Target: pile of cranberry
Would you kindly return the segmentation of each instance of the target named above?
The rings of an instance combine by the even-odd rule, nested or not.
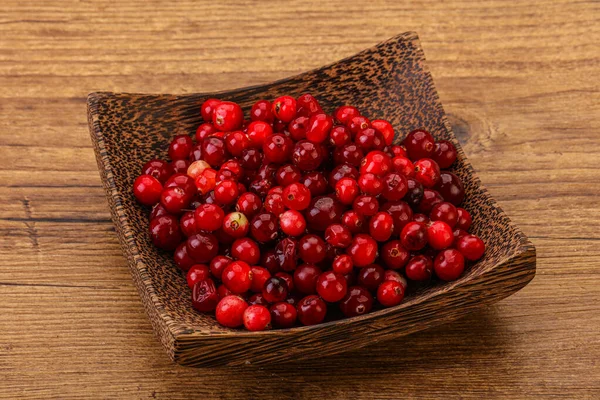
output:
[[[194,308],[201,312],[215,312],[218,323],[233,328],[244,326],[250,331],[292,327],[298,322],[304,325],[318,324],[337,313],[349,317],[369,313],[376,303],[384,307],[397,306],[403,299],[408,283],[430,282],[433,275],[444,281],[455,280],[463,273],[466,261],[476,261],[484,255],[485,247],[482,239],[468,233],[472,218],[465,209],[457,207],[464,199],[463,184],[455,174],[445,171],[456,159],[456,149],[450,141],[436,141],[425,129],[409,132],[401,145],[393,145],[394,129],[386,120],[370,120],[352,106],[342,106],[328,116],[311,94],[297,97],[282,96],[271,102],[262,99],[253,105],[248,122],[239,104],[210,98],[201,105],[202,122],[195,134],[195,141],[188,135],[175,136],[167,151],[172,162],[154,159],[145,164],[133,187],[134,195],[141,204],[154,207],[150,214],[150,235],[155,247],[174,252],[175,263],[187,276]]]

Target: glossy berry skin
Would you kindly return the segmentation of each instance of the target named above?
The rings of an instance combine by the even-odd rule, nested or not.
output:
[[[358,184],[355,179],[349,178],[341,178],[337,183],[335,187],[336,196],[341,203],[348,205],[352,204],[354,200],[358,195],[360,191]]]
[[[355,286],[348,288],[346,296],[340,301],[340,309],[346,317],[352,317],[365,314],[371,311],[373,304],[373,298],[370,292],[365,288],[358,286]]]
[[[417,222],[410,222],[405,225],[400,234],[401,243],[404,248],[410,251],[416,251],[420,250],[426,246],[428,239],[428,234],[427,227],[425,224]]]
[[[404,297],[404,288],[401,283],[393,281],[385,281],[380,284],[377,290],[377,299],[379,303],[386,307],[392,307],[400,304]]]
[[[370,196],[377,196],[382,193],[383,189],[383,182],[381,178],[376,175],[372,173],[368,173],[364,174],[361,174],[358,180],[358,184],[361,191],[363,193]]]
[[[377,242],[369,236],[364,234],[358,234],[354,236],[351,245],[347,249],[347,254],[352,257],[353,264],[357,267],[364,267],[373,263],[377,256]]]
[[[168,152],[169,156],[172,160],[187,159],[193,145],[192,139],[187,135],[176,135],[170,144]]]
[[[351,243],[352,239],[352,234],[349,229],[345,226],[341,224],[331,224],[325,231],[324,237],[327,242],[331,245],[338,248],[344,248],[348,247]]]
[[[225,285],[222,284],[217,287],[217,292],[219,299],[222,299],[226,297],[226,296],[235,295],[228,289],[227,289]]]
[[[300,182],[302,177],[302,173],[295,165],[287,164],[280,167],[275,174],[275,178],[278,185],[285,187],[293,183]]]
[[[306,139],[314,143],[321,143],[326,141],[333,126],[333,118],[330,116],[323,113],[319,113],[313,115],[310,117],[306,132]]]
[[[447,169],[453,164],[457,157],[457,152],[455,147],[450,141],[443,140],[436,143],[433,154],[432,154],[431,158],[436,161],[441,169]]]
[[[375,174],[377,176],[381,177],[390,172],[392,165],[392,160],[390,156],[382,151],[376,150],[368,153],[365,157],[361,162],[360,173],[361,175],[369,173]]]
[[[297,111],[299,115],[311,116],[315,114],[323,112],[318,102],[315,97],[307,93],[300,96],[296,99],[297,107]]]
[[[432,189],[424,188],[423,191],[423,196],[418,206],[418,211],[425,214],[429,214],[435,205],[443,202],[444,198],[437,191]]]
[[[165,215],[169,214],[162,204],[158,203],[152,209],[149,216],[149,220],[151,220],[159,216]]]
[[[280,328],[288,328],[293,327],[295,323],[297,318],[297,312],[295,307],[287,302],[277,302],[270,307],[271,319],[274,326]]]
[[[303,171],[309,171],[317,169],[320,165],[323,160],[323,156],[320,151],[315,144],[307,140],[302,140],[297,142],[292,153],[292,158],[293,164]]]
[[[352,106],[345,105],[339,107],[335,110],[334,115],[335,119],[342,124],[347,125],[351,119],[355,117],[360,116],[360,112],[357,108]]]
[[[202,139],[202,141],[198,144],[192,147],[192,149],[190,152],[189,159],[192,163],[195,161],[201,160],[202,156],[202,143],[204,139]]]
[[[269,303],[263,298],[262,293],[255,293],[248,297],[247,302],[250,305],[262,305],[268,307]]]
[[[196,187],[193,179],[187,175],[178,173],[171,176],[165,183],[164,187],[178,187],[182,188],[185,192],[191,194],[196,192]]]
[[[155,205],[160,201],[161,197],[161,193],[163,189],[162,185],[157,179],[150,175],[139,175],[134,182],[133,188],[134,196],[136,197],[137,201],[144,205],[149,206]]]
[[[175,250],[173,258],[175,263],[182,271],[186,272],[196,263],[194,259],[192,259],[187,250],[187,242],[183,242]]]
[[[199,232],[199,230],[196,225],[194,214],[194,212],[187,212],[182,215],[179,221],[181,231],[185,237],[188,237]]]
[[[401,231],[407,223],[411,221],[413,217],[413,213],[411,208],[406,202],[402,201],[391,201],[383,204],[380,209],[385,212],[386,212],[392,216],[394,228],[393,229],[393,235],[399,235]]]
[[[317,292],[322,299],[328,302],[338,302],[346,295],[347,289],[346,281],[343,276],[332,271],[326,271],[319,276],[316,287]]]
[[[224,213],[221,207],[217,206],[213,204],[202,204],[196,209],[194,213],[194,217],[196,222],[196,226],[198,229],[211,232],[221,228],[223,221],[224,217]]]
[[[447,202],[443,202],[435,205],[432,209],[430,216],[430,221],[441,221],[445,222],[452,228],[454,228],[458,221],[458,216],[459,216],[457,208],[452,204]]]
[[[163,185],[167,180],[173,173],[171,166],[166,161],[155,159],[149,161],[142,167],[142,171],[141,175],[149,175],[155,178]]]
[[[231,254],[234,258],[245,262],[251,265],[257,264],[260,259],[260,250],[256,242],[249,238],[240,238],[233,242],[231,249]]]
[[[264,206],[265,210],[277,216],[281,214],[285,211],[285,206],[283,202],[283,197],[281,193],[273,192],[268,194],[265,199]]]
[[[293,183],[285,188],[282,195],[282,199],[285,206],[293,210],[303,210],[310,206],[311,199],[311,195],[309,189],[299,183]]]
[[[435,148],[435,141],[432,135],[428,132],[424,130],[419,129],[411,132],[407,135],[403,142],[410,160],[418,160],[424,158],[431,158]]]
[[[449,202],[457,206],[461,204],[465,196],[463,183],[459,177],[454,174],[450,172],[445,171],[441,172],[439,182],[436,184],[435,189],[442,196],[444,200]]]
[[[243,321],[245,328],[249,331],[263,331],[271,328],[271,316],[270,312],[268,308],[262,305],[255,305],[257,304],[248,306],[243,314]]]
[[[235,157],[240,157],[245,149],[250,148],[250,141],[246,133],[239,131],[234,131],[226,134],[224,140],[226,149],[228,153]]]
[[[452,228],[446,223],[442,221],[434,221],[428,226],[427,231],[428,243],[433,249],[440,250],[444,249],[452,245],[454,238]]]
[[[327,311],[327,307],[325,303],[322,299],[315,295],[310,295],[305,297],[298,303],[297,308],[297,316],[299,321],[304,325],[315,325],[321,323],[325,318]]]
[[[219,182],[215,187],[214,191],[215,195],[215,199],[219,204],[223,205],[227,205],[231,204],[236,201],[239,195],[239,191],[237,183],[234,180],[228,179]]]
[[[425,281],[430,279],[433,271],[433,264],[432,260],[428,257],[424,255],[417,255],[410,259],[408,263],[405,268],[405,273],[408,279],[415,281]]]
[[[225,233],[233,238],[241,238],[247,235],[249,231],[250,227],[249,221],[243,213],[238,212],[234,212],[226,215],[223,220],[222,228]]]
[[[219,297],[213,279],[207,278],[196,282],[192,288],[192,304],[195,309],[200,312],[210,312],[214,311],[219,301]]]
[[[414,164],[415,172],[415,179],[421,183],[424,187],[428,188],[432,188],[437,184],[440,179],[440,171],[439,167],[436,162],[432,160],[427,158],[417,160]]]
[[[374,150],[383,150],[385,147],[385,142],[382,134],[376,130],[371,128],[367,128],[357,133],[354,138],[354,142],[365,151]]]
[[[391,169],[392,171],[407,177],[414,177],[415,174],[414,165],[412,161],[405,157],[397,156],[392,159],[392,164]]]
[[[286,282],[288,289],[288,293],[289,293],[293,292],[295,288],[294,287],[293,277],[291,274],[284,272],[276,272],[275,276],[282,279]]]
[[[458,239],[456,247],[461,252],[465,259],[472,261],[476,261],[482,257],[485,252],[485,245],[483,241],[478,237],[474,235],[466,235]]]
[[[374,215],[378,212],[379,208],[379,203],[376,197],[372,196],[361,195],[356,197],[352,205],[353,210],[362,216],[369,217]]]
[[[250,227],[251,236],[259,242],[264,243],[268,242],[277,238],[278,222],[278,218],[275,214],[268,212],[261,212],[254,217],[251,222]]]
[[[317,171],[311,171],[306,174],[301,178],[299,182],[308,188],[313,198],[322,195],[326,193],[328,185],[328,181],[322,173]]]
[[[458,228],[463,230],[468,231],[472,223],[472,219],[470,213],[464,209],[459,207],[458,209],[457,207],[457,221],[454,228]]]
[[[393,219],[391,215],[386,212],[379,212],[372,216],[369,222],[369,232],[372,238],[380,242],[384,242],[388,240],[391,236],[393,231]]]
[[[349,210],[342,215],[342,221],[341,219],[342,224],[348,228],[352,234],[362,233],[365,227],[365,218],[360,214],[359,214],[353,210]]]
[[[269,123],[273,123],[274,117],[272,110],[272,106],[270,102],[266,100],[258,100],[252,107],[250,113],[250,119],[253,121],[263,121]]]
[[[291,138],[295,141],[300,141],[306,138],[306,132],[309,121],[309,118],[304,116],[300,116],[292,120],[288,125],[288,130]]]
[[[254,193],[247,192],[240,195],[237,201],[236,206],[236,210],[242,213],[249,219],[253,217],[258,213],[262,206],[262,202],[259,196]]]
[[[363,287],[372,292],[375,292],[380,284],[384,281],[385,270],[380,266],[376,264],[371,264],[359,270],[357,280],[359,285]]]
[[[267,139],[273,136],[273,130],[270,124],[262,121],[252,121],[248,126],[246,132],[249,142],[249,147],[260,149],[264,149],[264,144],[266,143]]]
[[[321,237],[313,234],[303,236],[300,240],[299,243],[298,255],[304,262],[309,263],[318,263],[325,259],[326,253],[326,248],[325,243]]]
[[[424,187],[420,182],[413,178],[409,177],[407,180],[407,185],[408,189],[404,199],[411,207],[416,208],[418,207],[423,197],[424,191]]]
[[[349,121],[346,125],[349,129],[353,136],[355,136],[360,132],[368,128],[370,128],[370,121],[368,118],[359,115],[352,118]]]
[[[206,122],[212,122],[212,118],[214,111],[214,110],[219,103],[221,103],[221,100],[214,98],[208,98],[201,106],[201,110],[200,108],[202,118]]]
[[[318,278],[322,272],[321,269],[313,264],[301,264],[294,272],[293,280],[296,290],[303,294],[312,294],[316,293],[316,286]]]
[[[178,214],[182,213],[184,209],[188,207],[192,199],[192,194],[185,192],[183,188],[177,187],[170,187],[164,189],[161,194],[161,203],[169,213],[174,214]]]
[[[354,265],[353,264],[352,259],[349,255],[345,254],[340,254],[335,257],[332,263],[332,268],[333,272],[341,275],[345,275],[350,274],[353,270]]]
[[[205,169],[209,169],[210,168],[210,164],[203,160],[199,160],[192,162],[188,167],[187,172],[186,172],[189,177],[195,180],[198,176],[200,176]]]
[[[222,274],[225,269],[229,264],[234,261],[229,257],[220,255],[213,258],[210,262],[209,268],[212,274],[215,278],[220,280],[222,278]]]
[[[299,211],[293,210],[289,210],[282,213],[279,217],[279,224],[284,234],[291,236],[299,236],[305,232],[306,228],[306,222],[304,216]]]
[[[282,301],[286,299],[289,292],[288,286],[286,282],[283,278],[277,277],[271,277],[265,281],[262,290],[262,294],[266,301],[270,303],[274,303]]]
[[[334,162],[337,164],[341,164],[346,163],[356,167],[360,167],[364,154],[363,150],[354,143],[350,143],[339,147],[337,147],[333,153]]]
[[[384,138],[385,144],[388,146],[392,145],[395,135],[393,127],[387,120],[371,120],[371,126],[382,134]]]
[[[399,145],[394,145],[390,147],[391,155],[393,157],[407,157],[407,155],[406,151],[404,147]]]
[[[382,196],[387,200],[394,201],[401,200],[406,194],[408,190],[408,183],[406,177],[402,175],[395,173],[388,173],[383,179],[383,183]]]
[[[334,126],[331,130],[329,134],[330,140],[330,144],[336,147],[342,146],[351,142],[351,135],[349,131],[346,127],[342,125],[337,125],[339,126]]]
[[[191,236],[187,239],[186,244],[187,252],[192,259],[197,263],[208,263],[218,254],[219,244],[216,237],[209,233],[202,233],[202,232]]]
[[[208,163],[215,168],[220,167],[226,160],[227,154],[224,140],[220,138],[216,137],[210,137],[203,140],[202,145],[202,159]]]
[[[189,168],[190,163],[187,158],[186,159],[182,159],[174,160],[170,163],[170,165],[175,174],[184,174],[186,173],[188,168]]]
[[[225,132],[237,130],[242,127],[243,117],[243,112],[240,106],[234,102],[226,101],[221,101],[214,109],[212,120],[214,126],[220,131]]]
[[[275,255],[279,268],[284,271],[292,271],[296,269],[298,260],[298,244],[297,240],[290,238],[285,238],[279,241],[275,247]]]
[[[195,136],[197,142],[200,143],[206,138],[219,132],[212,124],[213,123],[203,123],[198,127],[196,131]],[[189,152],[191,152],[193,147],[193,145],[190,149],[190,150],[186,156],[186,158],[189,157]]]
[[[195,179],[195,184],[199,193],[205,195],[214,189],[216,185],[216,179],[217,171],[211,168],[206,168],[208,169],[203,170],[201,174]]]
[[[434,271],[439,278],[445,281],[452,281],[457,279],[460,277],[464,270],[465,263],[463,255],[456,249],[448,249],[440,252],[436,257],[434,261]]]
[[[234,294],[241,294],[246,292],[251,288],[253,277],[251,267],[246,262],[240,261],[234,261],[225,268],[222,274],[221,279],[224,285]]]
[[[281,96],[274,100],[272,106],[272,110],[274,117],[284,122],[290,122],[296,116],[297,108],[296,100],[290,96]]]
[[[399,270],[403,268],[407,263],[409,261],[410,255],[409,251],[404,248],[399,240],[393,240],[384,244],[381,250],[381,258],[386,267],[392,270]]]
[[[262,293],[262,289],[266,281],[271,277],[271,273],[266,268],[258,266],[251,266],[252,275],[252,279],[250,289],[253,292],[258,293]]]
[[[245,311],[248,307],[248,305],[241,297],[234,295],[229,295],[222,298],[216,306],[215,314],[217,322],[226,327],[233,328],[237,328],[243,325],[244,320],[243,316]]]
[[[154,218],[150,223],[150,234],[153,244],[157,247],[166,250],[174,250],[181,242],[183,238],[178,219],[175,217],[169,214]]]
[[[186,279],[188,286],[191,290],[196,283],[207,279],[211,277],[210,274],[210,270],[208,266],[204,264],[194,264],[188,271],[186,275]]]

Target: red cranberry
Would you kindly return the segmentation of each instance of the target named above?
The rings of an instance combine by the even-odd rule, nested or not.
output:
[[[385,144],[389,146],[392,145],[395,135],[393,127],[388,121],[384,120],[374,120],[371,122],[371,126],[382,134],[384,138]]]
[[[153,207],[151,212],[149,216],[149,220],[151,220],[159,216],[165,215],[169,214],[162,204],[158,203]]]
[[[298,114],[305,114],[308,116],[323,112],[317,100],[312,95],[307,93],[302,95],[297,98],[297,102]]]
[[[406,289],[408,285],[406,280],[401,274],[396,271],[392,270],[386,270],[384,274],[384,282],[387,281],[392,281],[400,283],[403,287],[406,291]]]
[[[265,243],[275,239],[277,236],[278,222],[278,218],[274,214],[267,212],[263,212],[256,215],[252,220],[250,226],[251,234],[258,242]]]
[[[378,286],[383,282],[384,278],[385,270],[380,266],[376,264],[372,264],[360,269],[358,275],[358,284],[363,287],[372,292],[376,291]]]
[[[219,246],[215,236],[209,233],[198,233],[189,237],[186,242],[187,252],[192,259],[197,263],[207,263],[214,257],[217,255]]]
[[[211,122],[213,116],[214,110],[219,103],[221,103],[221,100],[214,98],[210,98],[205,101],[204,102],[201,107],[201,115],[204,121],[209,122]]]
[[[311,197],[310,191],[304,186],[299,183],[293,183],[286,187],[283,192],[282,199],[285,206],[293,210],[304,210],[310,205]]]
[[[208,163],[213,167],[218,167],[222,165],[226,160],[227,155],[225,147],[225,143],[222,138],[214,137],[210,137],[203,140],[202,145],[202,159]]]
[[[259,196],[255,194],[250,192],[245,193],[241,194],[237,201],[236,210],[244,214],[247,218],[251,218],[256,215],[261,208],[262,207],[262,203]]]
[[[355,179],[349,178],[342,178],[336,183],[335,190],[336,196],[341,203],[348,205],[352,204],[354,200],[359,193],[359,188],[358,184]]]
[[[292,271],[296,268],[297,264],[298,252],[298,242],[291,238],[285,238],[278,242],[275,248],[275,252],[278,263],[280,268],[285,271]]]
[[[468,231],[472,223],[472,219],[470,214],[465,209],[461,208],[457,208],[457,223],[455,224],[455,228],[459,228],[463,230]]]
[[[349,131],[346,127],[342,125],[337,126],[333,127],[330,133],[330,141],[331,145],[338,147],[342,146],[351,142],[351,135]]]
[[[457,206],[463,201],[465,195],[464,191],[464,187],[462,182],[460,178],[454,174],[449,172],[442,172],[440,175],[440,179],[435,188],[443,198],[444,200],[449,202]]]
[[[406,277],[414,281],[424,281],[429,280],[432,274],[433,269],[433,265],[432,261],[429,257],[422,255],[417,255],[410,259],[408,263],[405,268]]]
[[[306,222],[303,215],[299,212],[294,210],[289,210],[279,215],[279,222],[281,229],[286,235],[293,236],[298,236],[305,232],[306,226]]]
[[[411,254],[400,244],[402,243],[398,240],[393,240],[384,244],[381,250],[381,256],[382,260],[387,267],[394,270],[398,270],[404,267],[407,263]]]
[[[362,192],[363,193],[370,196],[377,196],[382,193],[383,189],[383,182],[381,178],[376,175],[372,173],[368,173],[364,174],[361,174],[358,181],[358,184]]]
[[[432,209],[430,216],[431,221],[441,221],[445,222],[452,228],[454,228],[458,220],[458,216],[459,216],[457,208],[452,204],[447,202],[443,202],[435,205]]]
[[[371,311],[373,304],[373,298],[367,289],[359,286],[355,286],[349,288],[345,297],[340,301],[340,309],[346,317],[352,317],[365,314]]]
[[[463,255],[457,249],[448,249],[440,252],[436,257],[434,261],[434,269],[437,276],[444,281],[452,281],[458,279],[463,272],[465,263]]]
[[[296,289],[300,292],[304,294],[312,294],[316,293],[316,286],[318,277],[321,273],[321,269],[316,266],[312,264],[301,264],[294,272],[294,285]]]
[[[298,248],[299,257],[307,263],[319,263],[325,258],[326,254],[326,249],[325,242],[317,235],[310,234],[302,237],[299,242],[299,250]]]
[[[407,177],[414,177],[415,173],[415,169],[414,165],[408,158],[399,156],[392,159],[392,163],[391,170],[397,173]]]
[[[243,112],[241,108],[238,104],[228,101],[221,101],[214,109],[212,120],[214,126],[219,130],[224,132],[237,130],[242,127],[243,117]]]
[[[136,198],[140,203],[144,205],[151,206],[156,204],[160,201],[161,197],[161,193],[163,189],[162,185],[157,179],[150,175],[141,175],[134,180],[133,191]]]
[[[316,288],[319,295],[327,302],[339,302],[346,294],[347,290],[346,281],[343,276],[332,271],[328,271],[321,274],[318,278]]]
[[[269,304],[264,298],[262,295],[262,292],[258,293],[255,293],[248,298],[247,303],[250,305],[258,305],[269,306]]]
[[[271,317],[274,326],[281,328],[289,328],[293,326],[296,322],[297,314],[296,308],[292,305],[286,302],[279,302],[274,304],[270,307]]]
[[[340,164],[333,169],[329,175],[329,183],[331,187],[335,189],[337,183],[343,178],[350,178],[356,180],[359,178],[358,170],[354,167],[348,164]]]
[[[195,179],[195,183],[199,193],[205,195],[214,189],[216,185],[216,176],[217,172],[212,168],[208,168],[203,170],[201,174]]]
[[[263,156],[259,150],[252,148],[247,148],[242,151],[241,161],[242,165],[245,169],[251,170],[255,170],[259,168],[262,164],[262,160]]]
[[[252,284],[253,278],[252,270],[246,262],[240,261],[234,261],[227,266],[222,273],[222,280],[224,285],[234,294],[241,294],[247,292],[250,288]]]
[[[393,231],[393,219],[391,215],[386,212],[379,212],[372,216],[369,223],[369,232],[371,236],[374,239],[380,242],[384,242],[388,240],[391,236]]]
[[[276,173],[275,176],[277,184],[281,186],[287,186],[293,183],[301,181],[302,175],[301,171],[296,167],[290,164],[288,164],[279,168]]]
[[[272,106],[272,110],[274,117],[284,122],[290,122],[296,115],[297,108],[296,101],[293,97],[289,96],[281,96],[274,100]]]
[[[390,156],[383,152],[378,150],[376,150],[368,153],[362,161],[361,160],[360,174],[364,174],[371,173],[381,177],[387,174],[391,170],[392,164],[392,160]]]
[[[288,130],[291,138],[295,141],[299,141],[305,139],[306,139],[306,134],[307,126],[309,122],[309,118],[304,116],[299,116],[290,122],[288,126]]]
[[[171,176],[166,182],[164,187],[179,187],[183,189],[186,193],[191,194],[195,194],[197,191],[194,181],[191,177],[185,174],[178,173]]]
[[[252,121],[263,121],[268,123],[272,123],[274,119],[274,116],[272,111],[272,107],[270,102],[266,100],[258,100],[252,107],[250,113],[250,117]]]
[[[150,235],[153,243],[156,247],[167,250],[174,250],[184,238],[180,229],[178,218],[171,215],[162,215],[150,221]]]
[[[283,197],[281,193],[272,192],[274,193],[269,193],[266,197],[264,204],[265,209],[269,212],[275,215],[279,215],[285,211],[285,206],[283,202]]]
[[[224,140],[226,149],[232,156],[237,157],[242,156],[244,150],[250,147],[250,141],[248,137],[244,132],[240,131],[234,131],[226,134]]]
[[[194,213],[197,228],[202,230],[209,231],[214,231],[220,228],[222,225],[224,217],[224,212],[220,207],[213,204],[203,204],[196,209]]]
[[[327,190],[327,186],[328,182],[322,173],[317,171],[312,171],[305,174],[303,178],[298,181],[308,188],[310,192],[312,197],[319,196],[325,194]]]
[[[333,126],[333,121],[332,117],[322,113],[311,115],[306,132],[306,138],[310,141],[314,143],[321,143],[325,141],[328,137],[331,130]]]
[[[452,229],[446,222],[440,221],[433,221],[427,229],[428,239],[429,245],[433,248],[437,250],[444,249],[452,245],[454,238]]]
[[[258,246],[256,242],[251,239],[247,238],[242,238],[235,240],[231,247],[231,254],[234,258],[245,262],[251,265],[257,264],[260,259],[260,251]]]
[[[361,195],[356,197],[353,203],[353,210],[359,214],[363,216],[367,216],[367,217],[375,215],[379,209],[379,203],[376,197],[370,196]]]
[[[350,143],[336,148],[333,153],[334,162],[337,164],[341,164],[346,163],[356,167],[360,166],[364,155],[363,150],[354,143]]]
[[[340,224],[331,224],[325,231],[325,240],[330,244],[335,247],[342,248],[346,248],[351,244],[352,238],[352,234],[349,229],[345,226]]]
[[[270,312],[268,308],[262,305],[251,305],[247,307],[243,314],[243,320],[245,328],[249,331],[261,331],[265,330],[270,329],[271,325],[271,316]]]
[[[357,234],[353,239],[351,245],[347,248],[347,252],[352,258],[353,264],[358,267],[364,267],[374,262],[377,256],[377,242],[369,236],[364,234]]]
[[[239,195],[239,191],[238,186],[236,182],[232,180],[223,180],[217,184],[214,189],[215,193],[215,198],[217,202],[223,205],[227,205],[232,203],[236,201]]]
[[[213,123],[203,123],[198,127],[196,131],[195,136],[197,142],[200,143],[206,138],[219,132],[212,124]],[[189,150],[188,154],[185,155],[185,159],[189,157],[189,153],[192,151],[193,147],[193,145],[192,145]]]
[[[315,325],[321,323],[325,318],[327,310],[326,304],[322,299],[315,295],[310,295],[305,297],[299,302],[297,306],[298,320],[304,325]]]
[[[368,128],[359,132],[354,138],[354,142],[365,151],[374,150],[383,150],[385,147],[385,140],[382,134],[374,129]],[[386,154],[388,157],[390,156]]]
[[[188,271],[186,275],[186,279],[188,286],[191,290],[196,283],[210,278],[210,270],[208,266],[204,264],[194,264]],[[216,307],[216,302],[215,305]]]
[[[235,181],[242,179],[244,175],[244,171],[240,161],[234,158],[231,159],[227,160],[226,162],[222,164],[220,169],[221,171],[226,170],[230,171],[233,175]]]
[[[198,281],[192,288],[192,304],[195,309],[201,312],[210,312],[214,311],[219,301],[219,297],[214,283],[212,279],[208,278]]]
[[[336,256],[332,264],[332,268],[333,272],[343,275],[347,275],[353,272],[353,264],[352,259],[349,255],[345,254],[340,255]]]
[[[391,307],[400,304],[404,297],[404,288],[401,283],[393,281],[385,281],[380,284],[377,290],[377,299],[379,303],[386,307]]]
[[[453,164],[457,157],[457,152],[455,147],[450,141],[443,140],[436,143],[435,146],[434,151],[432,155],[432,159],[436,161],[441,169],[447,169]]]
[[[196,144],[198,145],[193,146],[191,151],[190,152],[189,158],[192,163],[196,161],[198,161],[202,159],[202,143]],[[203,138],[202,141],[204,140]]]
[[[320,151],[318,147],[313,143],[307,140],[303,140],[296,143],[292,155],[293,164],[303,171],[308,171],[312,170],[317,169],[323,160],[323,156]]]
[[[408,183],[406,178],[402,175],[394,173],[388,173],[383,180],[383,185],[382,196],[386,199],[392,201],[396,201],[402,199],[406,194],[408,190]]]
[[[319,231],[324,231],[329,225],[341,222],[341,219],[343,211],[343,205],[332,196],[321,196],[313,199],[305,213],[308,226],[312,229]]]
[[[359,132],[368,128],[371,126],[370,121],[368,118],[358,115],[360,116],[355,116],[349,120],[346,124],[352,134],[353,135],[357,135]]]
[[[220,255],[213,258],[210,262],[209,267],[212,275],[217,279],[221,279],[224,270],[233,260],[229,257]]]
[[[422,200],[424,191],[423,185],[420,182],[413,178],[407,178],[407,184],[408,188],[407,193],[404,198],[404,199],[411,207],[416,208]]]
[[[390,148],[393,157],[407,157],[406,151],[404,147],[403,146],[395,145]]]
[[[286,282],[288,289],[288,293],[294,291],[294,287],[293,278],[289,273],[281,272],[276,272],[275,276],[282,279]]]
[[[217,292],[219,299],[222,299],[226,297],[227,296],[233,295],[233,293],[228,289],[227,289],[225,285],[222,284],[217,288]]]
[[[436,204],[443,203],[444,199],[436,190],[425,188],[423,191],[423,198],[419,204],[418,209],[421,213],[429,214],[430,212]]]
[[[169,156],[172,160],[187,159],[193,145],[192,139],[187,135],[178,135],[171,141],[168,152]]]
[[[342,215],[342,224],[348,228],[352,234],[360,233],[364,231],[365,220],[363,216],[352,210],[349,210]]]
[[[174,253],[174,261],[177,266],[182,270],[186,272],[196,263],[194,259],[192,259],[188,253],[186,242],[182,242],[176,249]]]
[[[273,129],[269,123],[262,121],[252,121],[248,126],[246,132],[249,142],[249,147],[260,149],[264,149],[264,145],[269,138],[273,135]]]
[[[269,250],[262,252],[261,260],[260,265],[261,265],[268,269],[271,274],[274,274],[279,271],[279,265],[276,254],[275,249],[269,249]]]
[[[392,216],[393,222],[393,235],[399,235],[402,229],[406,224],[412,220],[413,216],[412,211],[410,207],[406,202],[402,201],[393,201],[384,203],[380,210],[388,213]]]
[[[154,159],[147,162],[142,168],[142,175],[149,175],[155,178],[163,185],[167,180],[173,173],[171,166],[166,161]]]
[[[404,140],[403,143],[406,148],[408,155],[411,160],[417,160],[423,158],[430,158],[434,151],[435,145],[435,141],[432,135],[428,132],[424,130],[418,129],[410,132]]]
[[[217,322],[226,327],[233,328],[237,328],[243,325],[244,315],[245,310],[248,308],[248,304],[240,297],[235,295],[230,295],[221,299],[217,305],[215,314]]]
[[[183,214],[179,222],[180,228],[182,233],[187,237],[188,237],[199,232],[200,230],[196,225],[194,214],[195,213],[190,211]]]
[[[351,119],[355,117],[360,116],[360,111],[355,107],[346,105],[338,107],[334,113],[334,116],[337,121],[345,125],[349,123]]]
[[[440,179],[440,171],[439,167],[436,162],[430,159],[424,158],[420,159],[414,163],[415,173],[415,179],[419,181],[424,186],[428,188],[434,187]]]
[[[287,297],[289,289],[286,282],[283,278],[275,277],[271,277],[265,281],[262,291],[263,297],[270,303],[274,303],[284,301]]]
[[[248,189],[252,192],[256,194],[260,197],[265,197],[273,185],[272,181],[269,179],[261,179],[253,181],[250,185]]]
[[[457,240],[457,248],[467,260],[473,261],[477,261],[482,257],[485,252],[485,245],[483,241],[478,237],[474,235],[466,235]]]
[[[410,222],[405,225],[400,234],[401,242],[402,246],[406,249],[412,251],[417,251],[422,249],[427,243],[427,225],[417,222]]]
[[[179,187],[170,187],[164,189],[161,194],[161,203],[169,213],[174,214],[178,214],[182,213],[184,209],[188,207],[192,199],[193,195],[187,192],[183,189]]]

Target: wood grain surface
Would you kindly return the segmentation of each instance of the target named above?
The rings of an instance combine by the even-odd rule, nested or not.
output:
[[[600,398],[600,382],[600,180],[600,3],[592,1],[453,1],[373,2],[345,1],[264,2],[58,1],[2,0],[0,12],[0,398],[349,398],[358,399],[411,398]],[[171,363],[153,334],[120,249],[110,218],[87,130],[85,96],[98,90],[181,93],[217,90],[267,82],[326,64],[410,29],[418,32],[437,88],[466,154],[491,194],[538,248],[537,276],[525,289],[504,301],[448,325],[337,356],[270,367],[190,369]]]

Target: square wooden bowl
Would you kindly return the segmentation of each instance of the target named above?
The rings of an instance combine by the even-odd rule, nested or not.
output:
[[[525,286],[535,276],[535,248],[521,231],[515,227],[482,186],[468,162],[450,127],[436,91],[416,34],[405,33],[341,61],[297,76],[268,84],[223,92],[186,95],[155,95],[116,93],[91,93],[88,98],[89,127],[101,176],[119,238],[147,313],[160,340],[173,360],[188,366],[231,365],[247,363],[269,363],[323,356],[349,350],[414,332],[460,317],[480,306],[505,298]],[[146,161],[152,158],[165,158],[170,139],[176,134],[192,134],[201,122],[199,107],[207,97],[217,97],[238,102],[247,111],[255,101],[264,98],[271,99],[283,94],[297,96],[307,92],[314,94],[328,113],[341,104],[354,104],[366,115],[390,120],[399,136],[419,127],[427,128],[436,138],[451,140],[458,149],[458,159],[452,170],[464,181],[466,196],[464,206],[473,216],[473,231],[485,241],[487,248],[484,258],[471,267],[456,281],[432,286],[406,298],[401,305],[357,317],[328,322],[314,326],[259,332],[249,332],[221,327],[212,316],[199,314],[191,306],[190,293],[184,277],[174,264],[170,254],[157,250],[151,243],[148,233],[148,211],[137,203],[132,193],[132,183]]]

